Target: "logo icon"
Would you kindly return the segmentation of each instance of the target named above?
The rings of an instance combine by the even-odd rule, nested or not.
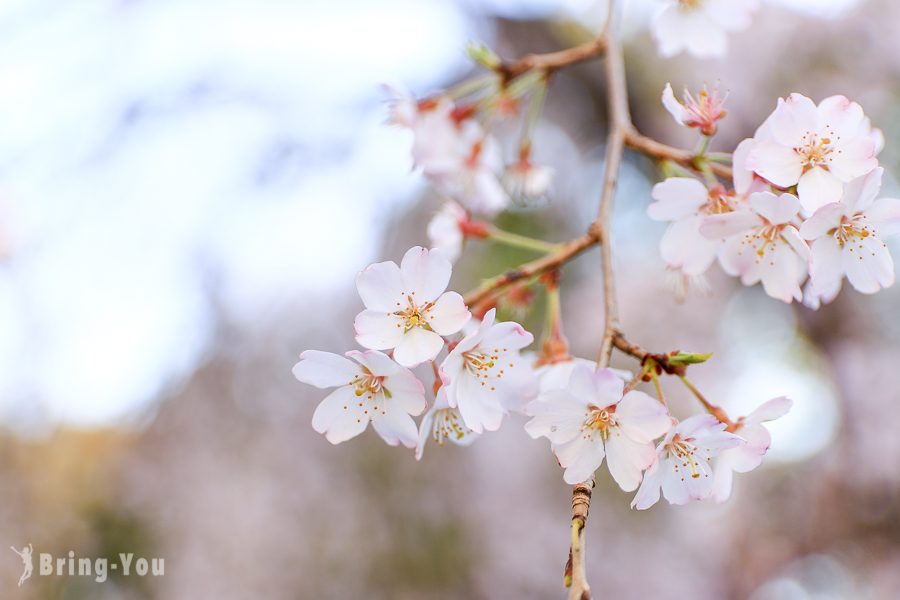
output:
[[[33,549],[32,544],[29,543],[27,547],[25,547],[20,551],[11,546],[10,548],[20,556],[23,562],[24,570],[22,575],[19,580],[18,584],[19,588],[25,581],[31,577],[33,570],[33,558],[32,560]]]

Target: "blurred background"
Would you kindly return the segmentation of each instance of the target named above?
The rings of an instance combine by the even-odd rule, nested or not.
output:
[[[430,447],[419,464],[409,450],[388,447],[371,431],[335,448],[311,429],[310,418],[322,392],[294,381],[290,369],[303,349],[353,349],[352,318],[362,307],[354,288],[354,273],[375,260],[398,260],[410,245],[427,243],[425,225],[441,201],[410,168],[408,132],[386,126],[384,83],[401,83],[423,96],[474,73],[463,51],[467,40],[483,40],[505,57],[560,48],[585,40],[601,27],[606,3],[592,0],[152,0],[6,0],[0,10],[0,545],[64,555],[115,557],[119,551],[166,558],[164,578],[35,577],[16,590],[22,560],[0,547],[0,597],[33,599],[546,598],[559,598],[569,537],[570,491],[545,443],[529,439],[516,416],[468,449]],[[866,298],[846,286],[836,302],[816,312],[770,299],[758,287],[746,289],[713,267],[711,294],[679,305],[666,289],[657,244],[665,226],[644,216],[657,168],[640,156],[628,154],[615,207],[614,228],[623,326],[630,339],[656,351],[679,349],[716,353],[709,363],[691,370],[706,395],[738,415],[782,393],[795,399],[794,412],[773,425],[773,446],[764,467],[738,478],[730,502],[630,511],[630,498],[601,476],[588,525],[589,577],[598,597],[784,600],[900,598],[900,345],[900,287]],[[712,149],[729,151],[774,109],[776,98],[797,90],[816,99],[841,92],[858,101],[888,139],[880,163],[896,175],[900,144],[900,4],[887,0],[772,0],[764,2],[749,30],[730,37],[730,54],[719,61],[657,58],[646,24],[659,1],[629,2],[623,30],[632,107],[637,128],[668,143],[692,147],[692,135],[677,128],[658,101],[662,87],[717,83],[729,91],[728,114]],[[558,241],[580,234],[593,217],[600,188],[605,120],[603,69],[595,61],[557,76],[535,140],[535,161],[553,165],[558,174],[549,205],[503,214],[501,226]],[[599,257],[594,250],[565,268],[562,291],[567,331],[576,354],[594,357],[601,335]],[[451,286],[459,292],[531,256],[475,242],[458,263]],[[694,409],[681,388],[666,382],[676,413]],[[539,336],[541,314],[520,317]],[[885,196],[899,193],[889,174]],[[635,368],[620,355],[614,365]]]

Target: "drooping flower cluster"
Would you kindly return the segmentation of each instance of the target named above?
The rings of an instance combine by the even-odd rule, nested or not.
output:
[[[293,371],[298,380],[322,388],[337,387],[314,412],[313,427],[333,443],[344,442],[365,430],[369,422],[387,443],[416,447],[419,457],[429,433],[438,442],[468,443],[474,434],[498,429],[504,416],[512,411],[520,411],[535,394],[537,382],[531,367],[523,362],[518,352],[532,342],[533,336],[516,323],[495,321],[495,311],[490,311],[466,336],[461,333],[472,316],[459,293],[445,291],[451,277],[451,263],[438,251],[415,247],[406,252],[399,266],[392,262],[375,263],[357,276],[357,288],[366,308],[357,315],[354,324],[357,342],[370,350],[347,352],[347,358],[321,351],[305,351]],[[411,417],[421,414],[427,406],[424,382],[410,369],[429,362],[439,377],[433,384],[437,398],[418,429]],[[448,355],[438,364],[438,357],[445,349]]]
[[[700,279],[716,258],[726,273],[739,278],[745,286],[761,283],[768,295],[786,302],[801,301],[814,308],[835,298],[845,276],[858,291],[871,294],[894,283],[893,262],[884,241],[900,229],[900,200],[878,198],[882,174],[876,156],[883,144],[880,131],[873,129],[859,105],[841,96],[828,97],[818,105],[798,93],[779,101],[775,110],[751,138],[740,143],[733,155],[733,187],[729,190],[707,171],[706,181],[686,176],[672,177],[654,186],[648,214],[653,219],[671,222],[659,246],[668,267],[687,279]],[[722,107],[691,111],[677,103],[668,85],[662,101],[680,123],[714,132]],[[680,118],[679,109],[694,116]]]

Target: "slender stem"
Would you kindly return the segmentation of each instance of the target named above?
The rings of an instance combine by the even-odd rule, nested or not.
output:
[[[560,245],[514,233],[490,226],[487,232],[487,238],[499,243],[514,247],[526,249],[544,253],[551,253],[557,251]]]
[[[661,404],[667,407],[667,403],[664,396],[659,378],[659,377],[654,371],[651,376],[655,389],[658,398]]]
[[[695,163],[696,157],[693,152],[669,146],[632,130],[626,136],[626,144],[631,148],[654,158],[661,160],[667,159],[699,172],[699,167]],[[715,163],[709,166],[717,176],[730,180],[732,176],[732,169],[726,165]]]
[[[544,54],[530,54],[516,60],[503,63],[496,69],[500,74],[508,78],[512,78],[534,69],[543,69],[549,72],[568,66],[602,56],[606,49],[606,41],[604,35],[571,48]]]
[[[734,424],[730,419],[723,409],[709,402],[691,382],[683,375],[679,375],[679,378],[682,382],[692,393],[710,414],[714,416],[721,422],[730,428],[734,426]]]
[[[695,157],[704,157],[708,149],[712,138],[709,136],[704,135],[701,139],[695,152]]]

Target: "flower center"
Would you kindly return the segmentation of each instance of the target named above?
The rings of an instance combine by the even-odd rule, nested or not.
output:
[[[800,155],[805,172],[815,167],[822,167],[826,168],[831,161],[831,155],[835,151],[833,146],[831,137],[820,137],[816,134],[807,131],[803,136],[801,141],[801,145],[794,148],[795,152]]]
[[[677,0],[678,2],[679,8],[686,10],[691,10],[696,9],[701,5],[702,0]]]
[[[866,223],[866,219],[861,214],[851,218],[843,217],[839,226],[833,230],[832,234],[835,238],[842,249],[847,242],[859,241],[870,236],[874,236],[875,232]]]
[[[718,185],[712,187],[709,191],[708,199],[706,204],[703,208],[704,212],[711,215],[731,212],[735,211],[732,202],[733,196],[729,195],[722,186]]]
[[[383,392],[385,396],[390,397],[390,393],[384,386],[384,377],[375,375],[363,366],[364,373],[353,380],[351,383],[355,388],[355,392],[356,396],[365,396],[370,400],[379,394]]]
[[[676,473],[680,474],[681,469],[689,470],[691,478],[700,478],[700,471],[696,456],[697,448],[687,440],[682,438],[680,434],[675,434],[670,442],[666,445],[666,449],[674,459],[674,465]],[[683,473],[681,479],[684,480]]]
[[[429,313],[435,304],[430,302],[420,306],[417,305],[411,295],[407,295],[407,305],[404,309],[399,301],[397,305],[402,308],[392,313],[396,316],[400,317],[403,322],[397,325],[404,327],[404,332],[407,332],[414,328],[419,327],[430,329],[427,319]]]
[[[602,408],[590,404],[582,429],[590,433],[597,432],[605,442],[609,437],[611,428],[615,427],[617,423],[614,415],[616,406],[612,405]]]
[[[462,354],[464,367],[468,373],[474,376],[476,380],[480,381],[480,385],[486,387],[489,383],[496,384],[490,380],[493,379],[500,380],[505,373],[505,370],[500,363],[501,354],[509,351],[505,348],[495,348],[491,350],[478,347]],[[495,391],[495,385],[490,385],[490,391]],[[511,368],[513,363],[508,363]]]
[[[441,445],[448,439],[461,440],[470,430],[462,423],[457,409],[442,409],[435,412],[432,436],[435,442]]]

